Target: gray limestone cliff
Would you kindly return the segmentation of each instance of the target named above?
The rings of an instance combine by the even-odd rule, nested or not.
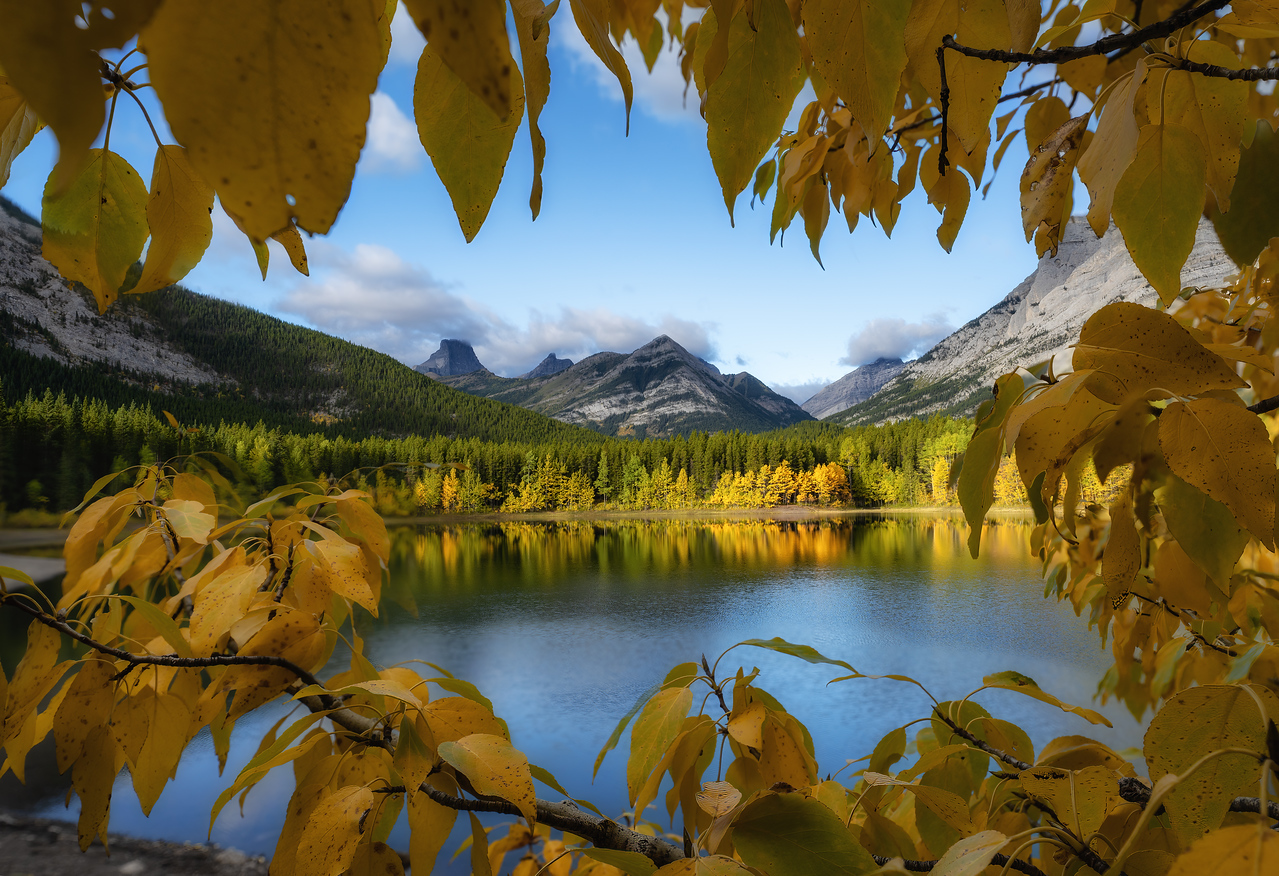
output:
[[[994,306],[956,331],[915,361],[909,363],[873,397],[829,419],[844,424],[878,423],[938,412],[955,415],[970,415],[985,398],[998,375],[1052,359],[1060,370],[1069,366],[1070,348],[1087,318],[1101,307],[1120,300],[1152,305],[1158,298],[1132,260],[1119,231],[1113,227],[1100,239],[1096,238],[1083,219],[1075,218],[1067,225],[1056,257],[1043,256],[1035,271]],[[1212,225],[1205,220],[1199,226],[1194,247],[1181,273],[1182,286],[1209,286],[1221,283],[1237,269],[1221,247]]]

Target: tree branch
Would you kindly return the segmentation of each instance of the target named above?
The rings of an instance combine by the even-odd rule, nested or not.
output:
[[[991,864],[995,866],[1005,866],[1029,876],[1048,876],[1044,872],[1030,863],[1001,854],[996,854],[992,859]],[[903,864],[905,870],[912,872],[931,872],[939,861],[905,860]],[[887,857],[871,854],[872,859],[878,864],[882,866],[888,863],[891,859]]]
[[[1252,405],[1248,406],[1247,410],[1257,414],[1264,414],[1279,409],[1279,394],[1259,401]]]
[[[1206,76],[1244,82],[1267,81],[1279,79],[1279,67],[1259,67],[1238,69],[1225,67],[1178,58],[1169,58],[1165,61],[1174,68]]]
[[[1203,3],[1176,13],[1166,19],[1127,33],[1116,33],[1083,46],[1066,46],[1056,49],[1042,49],[1031,52],[1015,52],[999,49],[977,49],[960,44],[949,34],[943,37],[942,46],[969,57],[997,62],[1034,65],[1063,63],[1084,58],[1133,48],[1151,40],[1162,39],[1191,24],[1203,16],[1227,6],[1230,0],[1208,0]]]
[[[939,94],[940,112],[940,125],[938,167],[939,175],[945,175],[949,162],[947,154],[948,150],[948,119],[950,91],[947,81],[945,59],[945,43],[935,51],[940,75],[940,90]]]
[[[973,734],[950,719],[935,708],[934,714],[956,734],[977,748],[995,757],[1006,764],[1020,771],[1032,768],[1032,764],[1022,761],[998,749],[979,739]]]

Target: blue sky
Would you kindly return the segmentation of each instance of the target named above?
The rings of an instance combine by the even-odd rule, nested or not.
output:
[[[676,55],[668,52],[648,75],[633,44],[626,51],[637,86],[628,138],[619,86],[590,53],[564,9],[551,21],[551,95],[541,121],[548,145],[541,216],[530,222],[531,157],[526,128],[521,129],[493,209],[475,241],[467,245],[411,122],[413,80],[422,41],[403,10],[396,18],[392,54],[375,96],[368,141],[349,201],[330,235],[307,240],[312,277],[296,275],[274,242],[270,275],[262,282],[248,243],[219,209],[215,211],[215,237],[203,263],[186,278],[185,285],[377,348],[411,365],[425,360],[444,336],[469,340],[487,368],[509,377],[524,372],[551,352],[577,360],[601,349],[628,352],[663,332],[727,372],[745,370],[801,402],[821,385],[880,355],[913,355],[997,302],[1035,267],[1035,256],[1020,230],[1017,183],[1025,147],[1014,145],[985,202],[975,197],[951,255],[934,238],[939,216],[918,190],[907,200],[891,241],[865,218],[850,236],[841,215],[833,215],[821,248],[825,270],[812,258],[799,220],[781,245],[768,245],[769,208],[749,210],[749,194],[740,197],[732,228],[706,148],[695,90],[685,108]],[[57,148],[47,130],[18,159],[4,194],[34,214]],[[155,144],[135,107],[122,100],[110,144],[148,178]]]

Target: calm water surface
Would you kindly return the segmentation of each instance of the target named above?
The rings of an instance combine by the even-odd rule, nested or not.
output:
[[[1068,702],[1089,703],[1107,661],[1098,636],[1067,608],[1043,599],[1043,585],[1025,547],[1029,525],[1015,522],[991,526],[979,561],[967,557],[964,525],[944,518],[859,516],[806,522],[680,520],[489,524],[405,527],[394,532],[391,589],[411,593],[420,608],[417,618],[396,606],[359,623],[369,657],[378,665],[423,658],[475,683],[512,727],[514,743],[569,790],[615,816],[626,809],[624,773],[625,737],[591,784],[591,763],[621,715],[675,664],[719,653],[742,639],[778,637],[810,645],[869,674],[907,674],[921,681],[940,699],[961,697],[980,685],[983,674],[1016,668]],[[752,648],[739,648],[721,662],[721,675],[756,666],[763,671],[758,681],[811,729],[823,773],[867,754],[883,733],[927,714],[929,701],[912,686],[885,680],[826,683],[843,672]],[[115,832],[193,841],[205,839],[211,803],[255,750],[263,731],[285,712],[280,706],[239,722],[226,775],[219,778],[208,736],[199,738],[149,819],[143,817],[125,779],[117,786],[110,825]],[[1091,735],[1119,748],[1140,744],[1140,727],[1119,707],[1103,708],[1116,728],[1097,727],[1010,692],[985,692],[977,699],[995,714],[1025,726],[1038,746],[1063,733]],[[213,828],[214,842],[270,855],[293,779],[285,768],[250,793],[243,816],[229,805]],[[68,817],[62,805],[67,783],[50,768],[32,764],[32,787],[8,802],[49,817]],[[395,834],[391,844],[407,849],[406,834]]]

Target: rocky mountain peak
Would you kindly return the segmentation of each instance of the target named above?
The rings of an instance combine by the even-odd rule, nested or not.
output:
[[[874,361],[860,366],[824,388],[803,403],[800,407],[811,415],[819,419],[844,410],[869,398],[877,392],[906,366],[901,359],[881,357]]]
[[[554,353],[550,353],[535,368],[520,376],[520,379],[533,379],[552,376],[566,370],[574,364],[572,359],[564,358],[558,358]]]
[[[457,376],[484,369],[471,346],[467,341],[452,339],[442,339],[438,350],[424,362],[416,366],[414,370],[425,374],[437,376]]]

